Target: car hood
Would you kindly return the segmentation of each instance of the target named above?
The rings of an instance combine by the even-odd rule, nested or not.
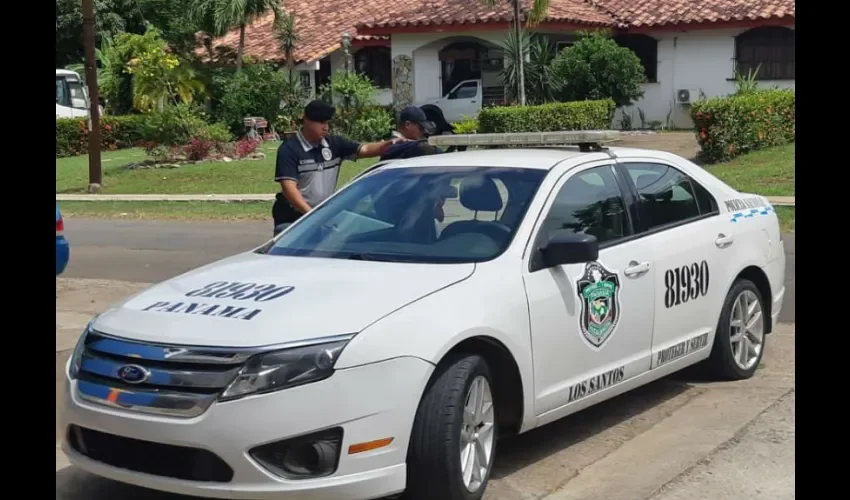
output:
[[[125,338],[151,342],[208,346],[251,347],[357,332],[384,316],[424,296],[465,279],[474,271],[474,264],[413,264],[303,257],[273,256],[245,253],[216,262],[153,286],[101,313],[90,326],[97,331]]]

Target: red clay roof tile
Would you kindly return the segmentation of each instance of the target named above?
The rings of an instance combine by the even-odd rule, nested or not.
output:
[[[596,6],[611,15],[623,25],[630,27],[650,27],[676,24],[705,23],[764,20],[795,16],[795,0],[583,0]]]
[[[438,27],[445,29],[454,26],[512,21],[513,16],[508,0],[489,8],[480,0],[349,0],[343,3],[315,0],[282,0],[283,9],[296,12],[296,26],[301,38],[295,56],[298,61],[315,61],[340,48],[343,33],[348,32],[357,40],[374,40],[387,38],[373,35],[357,35],[357,28]],[[687,23],[720,22],[769,19],[795,16],[795,0],[551,0],[547,21],[564,22],[591,27],[648,27]],[[270,13],[246,28],[245,54],[266,60],[283,60],[283,54],[272,28],[273,17]],[[238,46],[239,30],[235,29],[212,43],[215,47],[228,46],[234,49]],[[527,13],[533,0],[520,0],[523,14]],[[201,47],[196,54],[204,56],[206,51]]]
[[[423,1],[401,3],[390,7],[374,20],[361,22],[358,27],[446,26],[484,23],[509,22],[514,18],[510,2],[504,1],[492,7],[486,5],[480,0],[421,0]],[[551,0],[548,20],[569,22],[591,26],[612,26],[615,20],[602,10],[581,0]],[[530,8],[533,0],[521,0],[521,11],[524,16]]]
[[[357,36],[355,25],[359,22],[371,19],[384,11],[384,7],[397,3],[398,0],[349,0],[345,2],[314,0],[281,0],[284,11],[296,13],[296,29],[300,37],[295,53],[295,60],[300,61],[315,61],[340,48],[342,35],[347,32],[353,37]],[[245,47],[244,54],[256,57],[262,60],[284,60],[284,53],[273,31],[273,14],[267,14],[250,25],[246,28]],[[239,29],[234,29],[213,42],[213,47],[228,46],[236,50],[239,40]],[[207,53],[203,48],[195,52],[202,57]]]

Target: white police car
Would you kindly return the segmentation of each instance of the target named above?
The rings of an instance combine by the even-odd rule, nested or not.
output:
[[[735,191],[703,169],[676,155],[650,150],[584,147],[615,135],[602,131],[501,136],[478,135],[434,137],[438,145],[581,143],[585,146],[473,150],[392,162],[364,174],[264,246],[203,267],[149,288],[98,315],[87,327],[69,363],[63,427],[65,451],[72,463],[94,474],[150,488],[205,497],[252,499],[369,499],[399,493],[413,499],[479,498],[484,494],[500,435],[527,431],[699,362],[726,380],[752,377],[764,353],[766,339],[780,312],[784,291],[785,257],[777,217],[765,197]]]

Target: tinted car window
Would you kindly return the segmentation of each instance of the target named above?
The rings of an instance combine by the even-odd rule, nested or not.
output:
[[[639,214],[644,230],[650,230],[658,227],[685,221],[700,216],[700,210],[691,180],[686,174],[668,165],[651,163],[624,163],[625,167],[628,171],[639,193]]]
[[[590,234],[596,237],[600,244],[621,238],[629,234],[629,227],[623,198],[612,167],[607,165],[589,169],[573,175],[565,182],[558,192],[543,224],[540,239],[548,239],[554,231],[565,231]]]

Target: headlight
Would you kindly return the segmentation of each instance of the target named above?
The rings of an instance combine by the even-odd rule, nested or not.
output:
[[[339,356],[351,337],[345,339],[302,347],[291,348],[259,354],[248,360],[235,379],[225,390],[219,399],[225,401],[236,399],[247,395],[265,393],[323,380],[331,376],[335,372],[333,368]]]
[[[91,330],[91,326],[95,320],[93,318],[85,328],[80,336],[70,358],[69,373],[70,379],[75,379],[80,369],[82,358],[85,348],[87,336]]]

